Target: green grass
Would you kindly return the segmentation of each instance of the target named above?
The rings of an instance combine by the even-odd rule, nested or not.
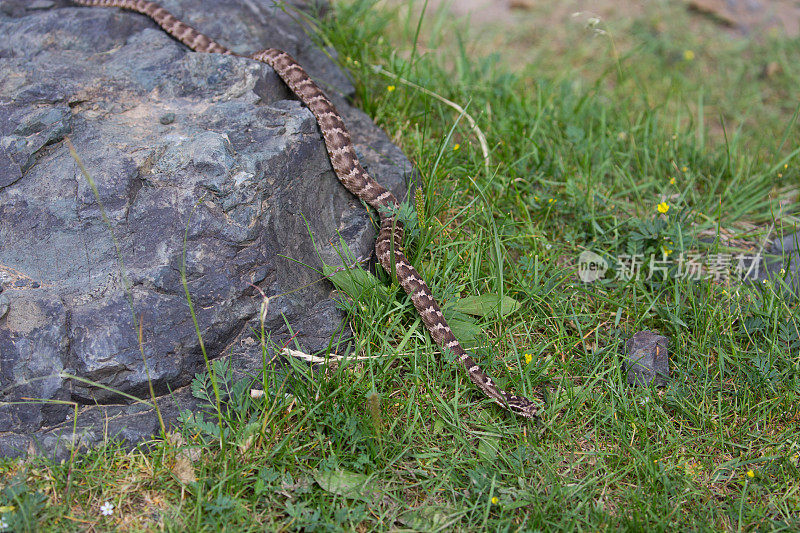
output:
[[[542,425],[512,416],[481,396],[456,364],[437,351],[401,289],[382,271],[379,283],[350,284],[358,299],[341,298],[357,337],[354,355],[375,358],[335,363],[312,375],[306,363],[292,360],[291,371],[267,372],[268,395],[251,399],[249,383],[232,383],[223,365],[214,368],[223,404],[220,414],[209,380],[197,380],[194,393],[208,399],[208,413],[185,417],[181,432],[129,453],[110,445],[64,463],[4,461],[0,470],[9,480],[0,496],[0,514],[18,529],[104,530],[361,531],[403,528],[422,530],[791,530],[800,526],[798,331],[797,303],[782,298],[780,286],[687,280],[672,274],[664,278],[581,282],[576,275],[578,254],[589,248],[614,264],[621,255],[753,253],[764,239],[792,229],[797,214],[780,200],[795,201],[798,175],[797,72],[800,42],[737,42],[695,54],[744,74],[761,60],[783,60],[785,79],[770,88],[782,97],[762,101],[757,114],[749,98],[766,90],[761,77],[742,75],[728,87],[730,69],[709,72],[672,56],[697,45],[671,26],[656,35],[631,32],[605,60],[582,73],[586,46],[568,47],[555,61],[537,44],[534,66],[512,69],[495,58],[476,55],[450,36],[451,22],[409,15],[403,19],[359,1],[336,5],[334,16],[318,23],[320,40],[333,46],[357,82],[357,101],[407,153],[419,170],[424,202],[405,214],[412,223],[406,248],[464,336],[472,339],[479,362],[501,385],[525,394],[543,386],[551,393]],[[673,378],[666,389],[638,389],[627,386],[618,354],[627,338],[644,328],[669,336]],[[514,312],[464,313],[464,296],[509,297],[521,304]],[[432,96],[374,70],[374,64],[466,109],[488,141],[488,162],[466,117]],[[738,125],[725,131],[707,128],[708,99],[713,96],[717,113]],[[446,43],[437,53],[421,53],[421,44]],[[100,516],[104,501],[116,505],[112,517]]]

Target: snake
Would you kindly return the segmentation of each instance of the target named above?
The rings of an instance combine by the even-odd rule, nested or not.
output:
[[[368,174],[359,161],[349,132],[344,121],[334,105],[298,62],[284,51],[273,48],[264,49],[249,56],[241,56],[181,21],[156,2],[141,0],[71,0],[74,5],[88,7],[111,7],[137,12],[150,18],[167,33],[193,51],[245,57],[267,64],[310,111],[317,121],[331,164],[338,179],[346,189],[377,211],[380,216],[380,226],[374,249],[379,263],[389,273],[394,273],[398,282],[409,297],[431,337],[444,353],[449,352],[459,361],[476,387],[498,405],[522,417],[533,419],[539,419],[541,402],[534,402],[523,396],[512,394],[498,387],[461,345],[448,324],[428,285],[403,252],[403,225],[397,216],[399,205],[397,198]]]

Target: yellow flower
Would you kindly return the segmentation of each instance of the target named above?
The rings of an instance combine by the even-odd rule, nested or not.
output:
[[[669,181],[670,184],[673,185],[674,185],[676,181],[674,177],[671,177]]]
[[[754,478],[755,474],[753,470],[748,470],[747,472],[747,476],[750,478]]]
[[[662,251],[665,256],[669,256],[673,251],[673,250],[667,248],[662,246]]]
[[[454,151],[458,151],[460,148],[460,144],[456,143],[453,147],[453,149]]]
[[[695,53],[691,50],[685,50],[683,54],[685,60],[688,61],[692,61],[695,57]]]
[[[550,198],[549,200],[548,198],[548,203],[552,204],[556,202],[556,199],[552,198]]]
[[[387,91],[389,92],[393,92],[396,88],[396,86],[394,85],[391,85],[387,86]]]
[[[683,166],[681,169],[682,172],[686,172],[688,171],[688,167],[687,166]]]
[[[492,496],[491,502],[492,504],[497,505],[499,502],[499,498],[495,496],[493,498]]]
[[[532,361],[532,354],[528,353],[527,352],[524,356],[525,362],[526,364],[530,364]]]
[[[666,214],[668,211],[670,207],[669,206],[666,202],[660,202],[662,203],[658,204],[657,209],[659,213]]]

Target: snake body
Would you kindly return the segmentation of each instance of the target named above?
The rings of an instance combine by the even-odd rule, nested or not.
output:
[[[399,204],[394,195],[369,176],[358,160],[350,135],[343,120],[333,104],[299,64],[286,52],[271,47],[255,53],[249,57],[272,67],[293,93],[309,108],[318,123],[333,168],[339,180],[353,194],[377,210],[381,218],[380,228],[375,247],[378,261],[387,272],[395,272],[399,283],[408,295],[434,341],[444,350],[451,352],[467,371],[470,378],[483,393],[499,405],[523,417],[537,418],[538,405],[525,397],[512,394],[497,387],[491,378],[484,373],[474,360],[462,347],[454,335],[425,281],[406,258],[402,250],[403,228],[401,223],[394,215]],[[236,54],[178,19],[157,3],[143,0],[72,0],[78,6],[116,7],[137,12],[149,17],[174,38],[196,52],[232,55]]]

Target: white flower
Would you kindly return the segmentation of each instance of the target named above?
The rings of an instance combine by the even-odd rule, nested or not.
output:
[[[9,525],[6,520],[5,517],[0,517],[0,531],[4,531],[9,528]]]
[[[113,503],[107,501],[101,506],[100,510],[102,515],[105,516],[109,516],[113,514],[114,507]]]

